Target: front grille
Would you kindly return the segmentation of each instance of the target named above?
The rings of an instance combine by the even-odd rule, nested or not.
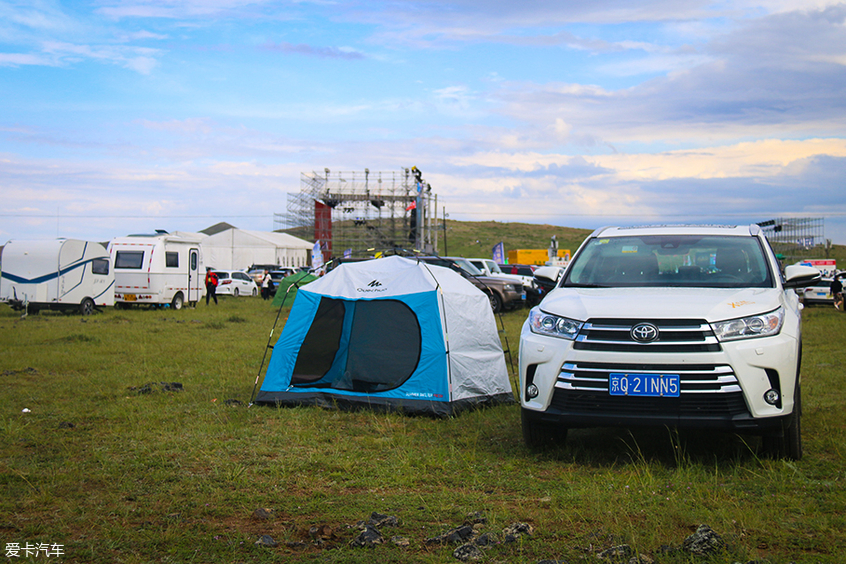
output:
[[[730,365],[698,364],[629,364],[586,362],[569,362],[564,364],[558,376],[556,387],[560,389],[608,393],[609,374],[613,373],[664,374],[678,374],[680,378],[680,395],[705,394],[722,394],[742,391]]]
[[[704,320],[668,319],[651,320],[647,319],[590,319],[583,326],[574,343],[574,350],[617,352],[670,353],[686,353],[719,352],[721,348],[709,324]],[[658,329],[658,338],[650,342],[639,342],[632,337],[632,329],[640,323],[650,323]]]
[[[561,368],[550,407],[569,413],[588,413],[621,416],[699,417],[718,417],[731,418],[749,413],[740,386],[731,366],[715,364],[626,364],[591,362],[568,362]],[[637,373],[678,374],[680,381],[680,397],[611,396],[608,390],[609,376],[613,373]]]

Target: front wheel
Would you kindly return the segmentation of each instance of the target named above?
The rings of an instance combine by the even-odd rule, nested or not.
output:
[[[256,297],[258,292],[256,288],[253,288],[251,294],[252,297]]]
[[[566,439],[567,429],[560,427],[554,427],[539,421],[530,416],[529,410],[521,407],[521,414],[522,432],[524,441],[529,448],[540,448],[558,442],[562,442]]]
[[[90,298],[84,298],[79,307],[79,312],[83,315],[90,315],[94,312],[95,306],[94,301]]]
[[[184,299],[182,293],[178,292],[174,297],[171,305],[173,309],[178,310],[182,309],[184,303]]]
[[[502,309],[502,300],[495,292],[491,292],[488,296],[493,313],[499,313]]]

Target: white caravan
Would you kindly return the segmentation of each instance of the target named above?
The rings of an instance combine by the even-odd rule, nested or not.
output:
[[[36,314],[41,309],[64,310],[75,310],[85,315],[91,314],[97,306],[112,306],[115,302],[115,280],[110,257],[105,247],[99,243],[73,239],[58,239],[41,241],[13,240],[8,242],[3,249],[3,266],[0,278],[0,300],[8,303],[14,309]]]
[[[127,307],[134,304],[161,306],[168,304],[175,309],[181,309],[186,302],[193,306],[205,296],[204,276],[205,272],[199,238],[158,231],[149,235],[132,235],[114,239],[109,244],[109,250],[114,262],[116,307]]]

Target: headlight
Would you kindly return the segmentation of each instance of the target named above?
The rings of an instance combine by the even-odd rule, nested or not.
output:
[[[528,320],[531,330],[534,333],[571,340],[575,339],[581,328],[584,323],[577,321],[545,313],[538,308],[534,308],[530,311]]]
[[[718,340],[724,341],[760,337],[774,335],[779,333],[783,323],[784,317],[784,311],[781,307],[774,311],[765,314],[713,323],[712,327]]]
[[[517,291],[516,286],[513,284],[504,284],[503,286],[503,290],[507,292],[513,292]]]

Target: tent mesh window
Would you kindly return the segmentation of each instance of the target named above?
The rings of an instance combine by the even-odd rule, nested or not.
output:
[[[322,297],[314,320],[300,349],[295,366],[292,384],[302,386],[316,386],[367,393],[386,391],[400,386],[413,374],[419,363],[422,339],[420,325],[414,312],[405,304],[397,300],[347,301]],[[345,317],[350,326],[348,343],[342,339]],[[333,366],[340,361],[344,366]]]

